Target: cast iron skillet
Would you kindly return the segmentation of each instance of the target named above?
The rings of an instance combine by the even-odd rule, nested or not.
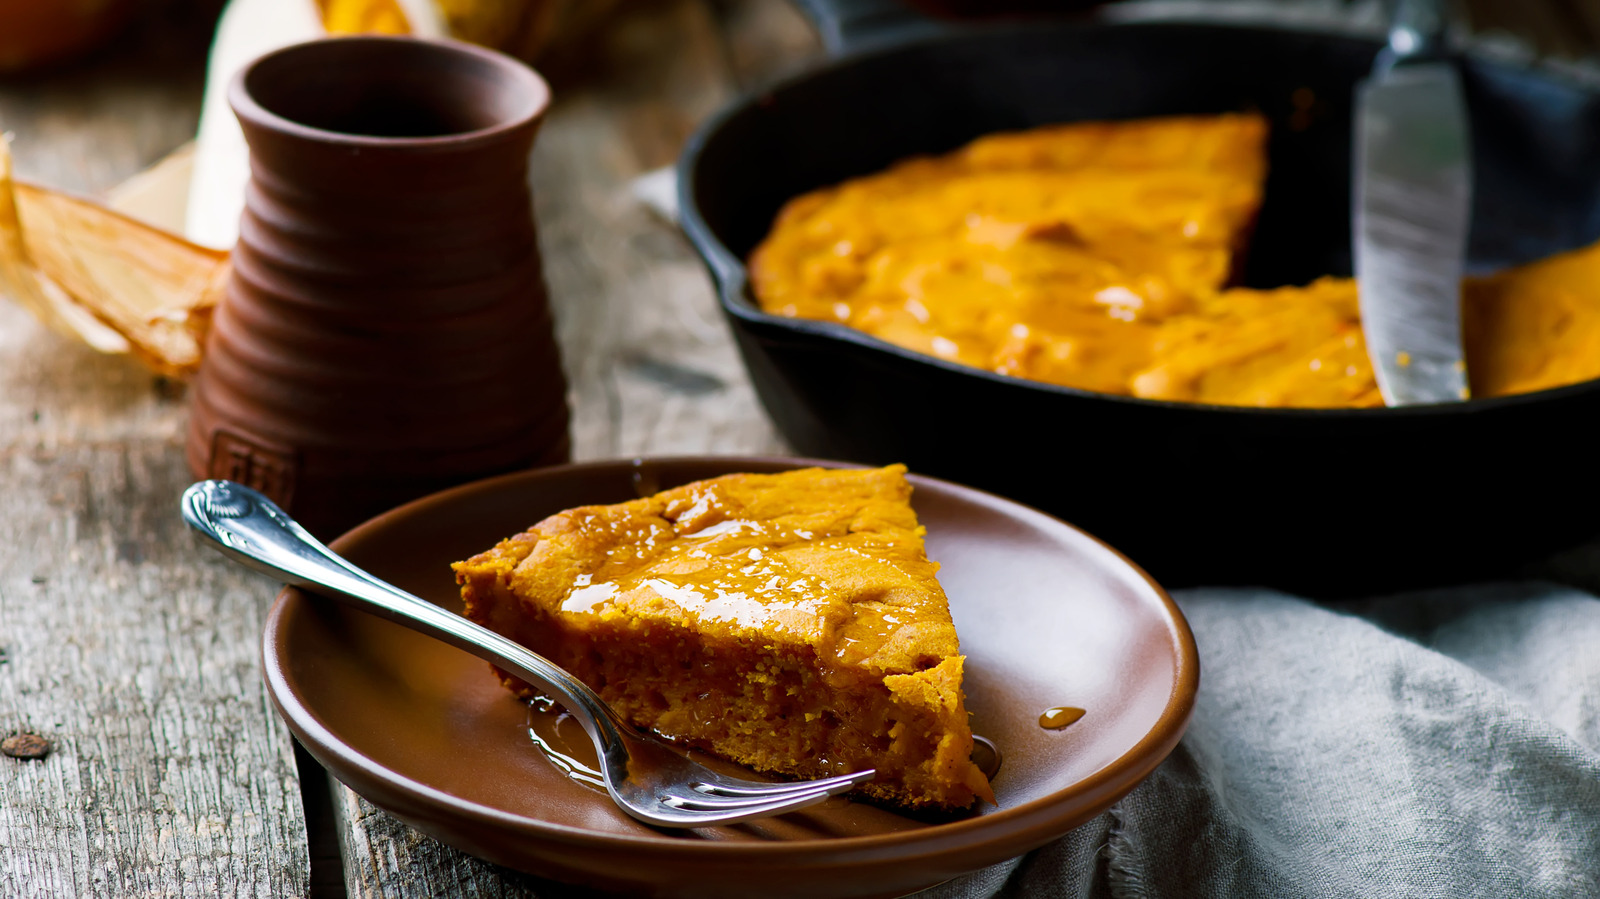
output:
[[[1361,410],[1252,409],[1139,400],[1008,378],[906,351],[838,325],[768,316],[753,303],[742,261],[767,231],[782,202],[806,190],[877,170],[911,154],[947,151],[981,134],[1053,122],[1258,109],[1271,119],[1270,181],[1243,277],[1246,285],[1302,284],[1322,274],[1349,274],[1350,95],[1380,47],[1374,40],[1318,33],[1212,24],[1090,24],[1066,21],[944,30],[875,2],[809,3],[832,50],[848,44],[854,24],[870,26],[871,44],[744,99],[711,120],[691,139],[679,164],[682,223],[715,278],[724,309],[762,401],[784,435],[800,453],[875,463],[904,461],[911,469],[989,489],[1055,513],[1118,546],[1165,584],[1262,583],[1328,596],[1490,576],[1600,532],[1600,467],[1586,435],[1600,415],[1600,381],[1520,396],[1441,406]],[[1469,268],[1482,272],[1600,239],[1600,87],[1529,68],[1467,57],[1464,76],[1473,123],[1476,188]]]

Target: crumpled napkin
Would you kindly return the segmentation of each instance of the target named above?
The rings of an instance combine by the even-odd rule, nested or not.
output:
[[[1322,605],[1264,589],[1198,589],[1176,593],[1200,646],[1202,681],[1192,722],[1178,749],[1154,774],[1105,814],[1041,850],[928,890],[922,896],[1130,897],[1600,897],[1600,599],[1576,589],[1544,583],[1504,583]]]

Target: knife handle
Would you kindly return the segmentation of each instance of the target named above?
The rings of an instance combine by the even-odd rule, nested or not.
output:
[[[1381,53],[1375,68],[1379,74],[1399,65],[1440,60],[1448,55],[1445,37],[1447,26],[1445,0],[1397,0],[1388,35],[1388,45]]]

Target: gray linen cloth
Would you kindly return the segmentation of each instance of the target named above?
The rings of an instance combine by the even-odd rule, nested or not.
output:
[[[1201,656],[1201,685],[1192,721],[1179,747],[1158,770],[1107,813],[1041,850],[920,893],[919,897],[1502,897],[1600,897],[1600,599],[1572,588],[1540,583],[1515,583],[1417,593],[1325,606],[1260,589],[1196,589],[1175,594],[1195,633]]]

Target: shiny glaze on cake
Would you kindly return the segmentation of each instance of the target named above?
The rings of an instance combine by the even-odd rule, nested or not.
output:
[[[697,482],[630,502],[567,509],[455,567],[469,617],[529,646],[591,685],[626,719],[760,770],[801,778],[874,768],[879,775],[860,792],[889,804],[922,809],[962,810],[993,792],[971,759],[973,742],[961,688],[964,662],[935,563],[927,558],[902,465],[874,470],[801,470],[768,475],[738,474]],[[501,675],[511,689],[528,696],[526,685]]]

